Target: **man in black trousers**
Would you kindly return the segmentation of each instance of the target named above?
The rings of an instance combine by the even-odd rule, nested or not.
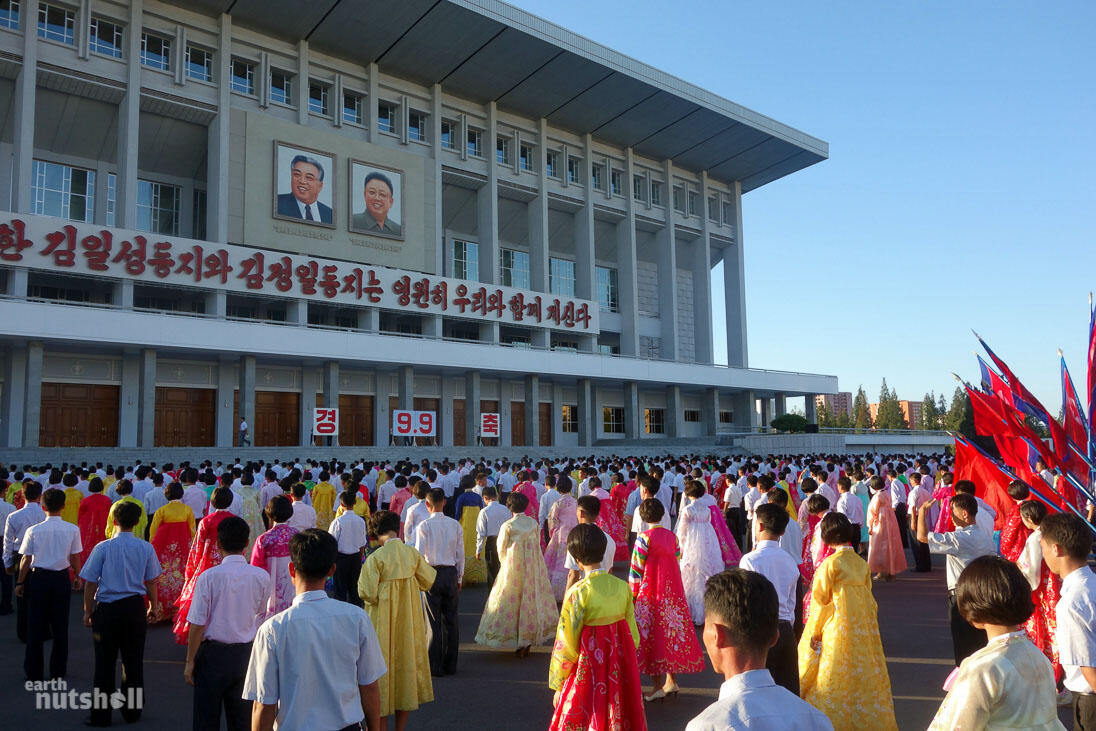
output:
[[[418,524],[414,536],[407,536],[407,542],[412,544],[437,572],[436,580],[427,595],[431,635],[429,647],[429,658],[432,676],[453,675],[456,671],[459,643],[458,611],[460,591],[465,561],[462,527],[457,521],[443,514],[446,498],[442,488],[433,488],[425,498],[431,516]]]
[[[85,724],[91,726],[107,726],[111,725],[112,705],[108,699],[115,690],[116,661],[120,653],[123,667],[122,688],[125,698],[120,709],[123,719],[130,723],[139,720],[144,703],[143,656],[148,621],[157,621],[161,610],[154,582],[162,571],[153,546],[132,534],[144,511],[139,504],[124,501],[116,504],[113,514],[119,531],[115,536],[96,545],[79,575],[85,582],[83,625],[93,630],[95,662],[93,682],[96,698],[106,696],[106,704],[95,703]],[[146,594],[150,603],[146,616],[145,602]]]

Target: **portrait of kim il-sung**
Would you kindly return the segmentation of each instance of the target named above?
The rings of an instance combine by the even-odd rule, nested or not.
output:
[[[274,217],[322,226],[334,227],[335,157],[323,153],[275,141]]]
[[[403,197],[402,184],[403,176],[401,172],[353,160],[350,166],[350,232],[359,233],[403,240]]]

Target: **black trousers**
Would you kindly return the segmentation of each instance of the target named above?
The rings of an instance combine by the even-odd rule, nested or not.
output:
[[[787,621],[779,621],[779,636],[776,645],[769,650],[766,662],[766,666],[777,685],[782,686],[798,696],[800,691],[798,667],[797,642],[794,629],[792,623]]]
[[[250,727],[252,703],[241,698],[251,652],[251,643],[229,644],[213,641],[204,641],[200,646],[195,658],[194,674],[193,731],[219,731],[222,707],[226,718],[228,731],[248,731]]]
[[[797,578],[796,595],[796,604],[793,610],[794,622],[794,635],[797,643],[801,638],[805,628],[802,609],[807,589],[802,577]]]
[[[907,507],[906,503],[898,503],[894,508],[894,512],[900,529],[899,531],[903,548],[909,548],[909,541],[908,530],[905,530],[908,526]]]
[[[737,544],[740,548],[744,546],[746,521],[744,511],[739,507],[729,507],[725,512],[725,518],[729,529]]]
[[[909,529],[909,542],[914,561],[914,572],[931,572],[931,556],[928,544],[920,542],[916,537],[916,533],[913,529]]]
[[[8,574],[4,568],[0,565],[0,615],[10,615],[13,611],[13,576]]]
[[[335,571],[333,578],[333,586],[334,598],[352,604],[359,607],[363,607],[363,603],[358,594],[357,586],[362,564],[360,553],[348,554],[339,553],[336,560]]]
[[[1096,730],[1096,695],[1088,693],[1080,694],[1074,692],[1072,709],[1073,711],[1073,729],[1076,731],[1091,731]]]
[[[456,671],[459,644],[458,610],[459,594],[456,569],[452,566],[436,566],[437,575],[434,583],[427,595],[428,615],[432,634],[429,646],[429,659],[432,676],[453,675]]]
[[[130,688],[139,689],[143,695],[143,656],[147,626],[145,619],[145,605],[143,595],[133,595],[113,602],[97,603],[92,614],[92,623],[95,663],[93,684],[95,689],[109,695],[116,690],[116,662],[120,654],[122,664],[122,678],[121,687],[124,693]],[[111,721],[111,708],[91,709],[91,725],[109,725]],[[120,709],[123,719],[132,723],[141,717],[141,709],[124,706]]]
[[[489,586],[493,586],[500,569],[500,561],[497,549],[497,536],[489,536],[485,538],[484,555],[488,574]]]
[[[44,658],[44,641],[52,634],[53,639],[50,655],[49,678],[64,678],[66,674],[68,653],[68,629],[72,591],[68,576],[68,569],[55,571],[39,569],[32,569],[27,578],[25,590],[27,621],[27,640],[24,662],[24,672],[28,680],[45,680]]]
[[[951,633],[953,642],[954,656],[956,666],[960,665],[962,661],[987,644],[987,635],[985,630],[976,629],[963,618],[959,611],[954,591],[949,591],[948,598],[948,607]]]

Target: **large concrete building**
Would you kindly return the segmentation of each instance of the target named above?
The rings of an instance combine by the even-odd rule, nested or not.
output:
[[[483,413],[499,415],[499,445],[589,446],[606,440],[698,437],[755,424],[754,400],[807,396],[837,391],[835,377],[748,367],[742,236],[743,193],[827,158],[826,143],[495,0],[297,0],[0,0],[0,209],[0,315],[2,447],[231,447],[242,416],[257,446],[308,445],[316,405],[339,406],[338,441],[345,445],[389,445],[395,410],[430,412],[423,423],[441,446],[475,444]],[[714,353],[713,300],[726,303],[726,353]],[[726,286],[712,288],[711,270],[722,261]]]

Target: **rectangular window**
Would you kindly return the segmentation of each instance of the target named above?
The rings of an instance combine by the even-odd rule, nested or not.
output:
[[[530,273],[529,269],[530,259],[528,253],[507,249],[500,249],[500,261],[501,283],[505,286],[526,289],[530,288]]]
[[[168,235],[179,235],[180,187],[143,180],[138,180],[136,215],[137,213],[137,230]]]
[[[100,18],[92,18],[89,27],[89,51],[98,54],[118,58],[123,58],[123,31],[122,26]]]
[[[455,132],[457,125],[455,122],[443,119],[441,125],[441,146],[446,149],[454,149]]]
[[[564,433],[578,433],[578,425],[577,406],[573,405],[562,405],[561,410],[561,431]]]
[[[108,172],[107,179],[106,226],[115,226],[116,181],[116,175]]]
[[[32,189],[33,213],[84,222],[92,222],[94,214],[94,202],[95,172],[37,160],[32,163],[33,184]]]
[[[546,154],[545,162],[546,170],[546,174],[550,177],[555,178],[559,178],[560,174],[559,165],[559,152],[550,150]]]
[[[591,179],[592,185],[595,190],[604,190],[605,182],[605,168],[603,164],[595,163],[591,166]]]
[[[256,63],[241,59],[233,59],[231,63],[231,87],[232,91],[252,96],[255,96],[255,75]]]
[[[478,264],[478,244],[471,242],[453,240],[451,274],[454,278],[474,281],[478,281],[479,277]]]
[[[694,190],[690,189],[687,194],[688,212],[688,216],[695,216],[699,215],[698,211],[699,207],[699,194]]]
[[[0,0],[0,28],[5,28],[15,30],[19,30],[19,11],[20,5],[18,0]]]
[[[652,205],[661,206],[662,204],[662,183],[652,180],[650,193],[651,195],[651,201]]]
[[[618,312],[618,275],[616,269],[597,266],[595,270],[598,299],[601,311]]]
[[[363,123],[363,104],[362,95],[350,92],[343,93],[343,121],[351,124],[360,125]]]
[[[521,144],[519,147],[519,169],[526,171],[535,171],[535,148],[529,145]]]
[[[326,116],[330,116],[329,93],[329,89],[328,85],[318,82],[312,81],[309,85],[309,99],[308,104],[310,113]]]
[[[685,409],[684,412],[684,421],[691,423],[697,423],[701,421],[701,413],[699,410],[689,409]]]
[[[678,185],[674,185],[672,190],[673,202],[673,209],[683,214],[686,212],[685,205],[685,192],[683,186]]]
[[[620,350],[618,345],[606,344],[599,344],[598,349],[599,353],[603,355],[619,355]]]
[[[612,170],[610,178],[611,189],[611,193],[616,196],[623,196],[623,171],[617,170]]]
[[[722,211],[722,225],[727,226],[731,225],[734,221],[734,214],[733,207],[729,200],[723,200],[721,205]]]
[[[635,175],[633,177],[633,199],[644,203],[646,199],[646,180],[645,176]]]
[[[568,157],[567,169],[568,183],[581,184],[582,180],[581,170],[582,166],[582,158]]]
[[[615,434],[624,433],[624,409],[619,407],[603,407],[603,432]]]
[[[710,221],[718,223],[720,210],[717,196],[710,196],[707,201],[708,217]]]
[[[719,410],[719,422],[722,424],[729,424],[733,423],[733,415],[732,411],[728,410]]]
[[[188,44],[186,48],[185,71],[187,77],[194,80],[209,82],[213,82],[213,52],[193,45]]]
[[[646,409],[644,418],[645,422],[645,433],[650,434],[665,434],[665,409],[659,408],[654,409]]]
[[[499,136],[496,142],[496,160],[498,164],[507,165],[511,165],[511,158],[510,151],[511,141],[509,137]]]
[[[75,39],[75,12],[69,9],[52,5],[41,3],[38,10],[38,37],[59,42],[70,45],[74,45]]]
[[[482,136],[481,132],[477,130],[469,129],[466,136],[467,142],[467,155],[473,157],[482,157]]]
[[[396,105],[382,101],[378,103],[377,113],[378,131],[395,134],[397,131],[397,109]]]
[[[575,292],[575,265],[573,261],[552,257],[550,261],[550,292],[556,295],[573,297]]]
[[[192,238],[200,240],[206,240],[206,228],[207,198],[206,191],[195,189],[193,193],[192,220]]]
[[[142,65],[155,69],[166,71],[170,70],[171,40],[165,37],[142,31],[140,61]]]
[[[427,142],[428,138],[427,131],[427,116],[423,113],[411,110],[408,116],[408,139],[420,142]]]
[[[293,100],[292,88],[293,84],[292,75],[287,72],[275,69],[271,69],[269,78],[270,84],[270,101],[273,102],[286,105],[293,105]]]
[[[577,341],[557,339],[553,336],[551,348],[555,351],[568,352],[578,352],[578,345]]]

